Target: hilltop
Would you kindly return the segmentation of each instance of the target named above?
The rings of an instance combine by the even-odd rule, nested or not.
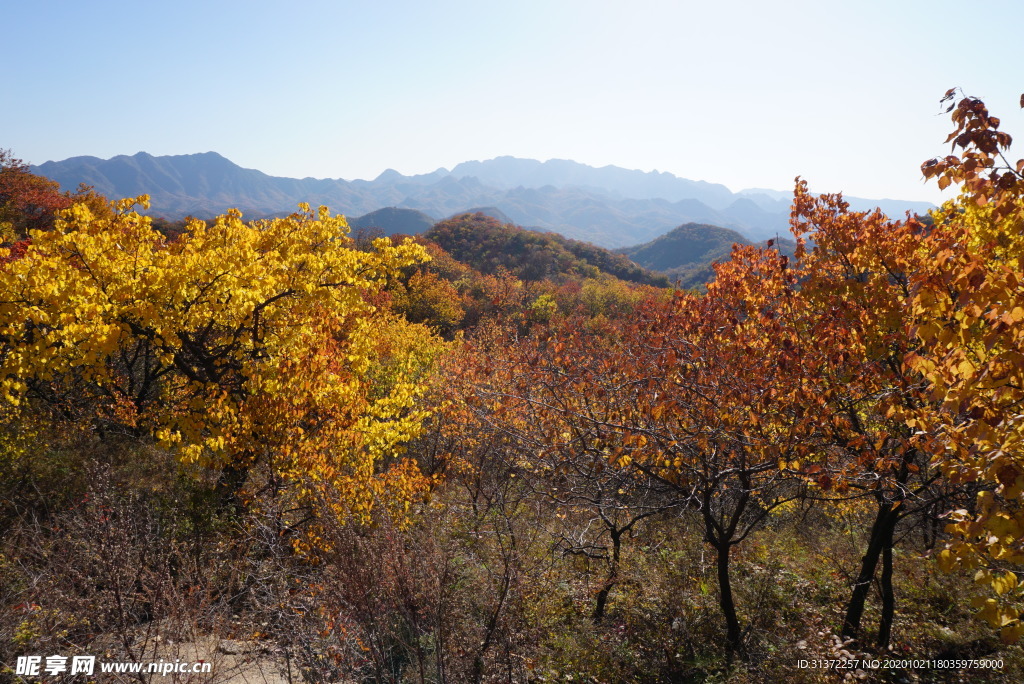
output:
[[[753,243],[738,232],[715,225],[687,223],[649,242],[617,250],[637,264],[647,269],[665,274],[672,281],[685,288],[701,287],[714,277],[713,264],[728,260],[734,244],[745,245]],[[791,257],[796,244],[792,240],[776,238],[772,240],[772,247]],[[766,240],[757,244],[766,245]]]

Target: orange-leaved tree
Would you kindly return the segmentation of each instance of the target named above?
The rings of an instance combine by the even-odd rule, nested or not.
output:
[[[0,149],[0,244],[25,238],[31,230],[52,228],[57,213],[73,204],[71,197],[61,191],[57,182],[32,173],[28,164],[12,155],[10,150]]]
[[[743,631],[732,588],[731,559],[733,549],[754,533],[770,511],[801,494],[803,480],[797,477],[804,446],[802,437],[815,414],[809,410],[808,350],[798,327],[787,322],[799,313],[801,302],[795,295],[795,276],[784,257],[769,249],[737,248],[730,263],[718,266],[718,278],[705,297],[682,293],[671,299],[648,297],[636,305],[631,316],[613,319],[553,321],[546,334],[520,341],[505,360],[484,364],[490,375],[478,383],[477,392],[503,430],[523,441],[523,469],[542,480],[550,500],[597,523],[598,534],[577,537],[567,550],[596,554],[608,560],[608,574],[597,597],[594,617],[600,619],[610,590],[616,585],[622,538],[644,519],[672,506],[687,505],[699,512],[706,542],[714,549],[721,607],[729,652],[743,653]]]
[[[607,567],[596,593],[592,616],[596,623],[604,618],[611,593],[619,582],[626,539],[640,531],[641,522],[681,504],[679,495],[659,480],[628,463],[619,463],[614,455],[625,448],[631,427],[641,421],[640,408],[628,395],[636,385],[635,371],[623,357],[641,343],[634,337],[640,329],[635,322],[597,320],[578,315],[564,317],[551,313],[546,323],[536,323],[529,334],[517,338],[507,331],[500,347],[478,336],[467,345],[462,380],[466,389],[466,404],[474,416],[490,425],[494,433],[514,443],[513,456],[505,466],[554,511],[552,532],[563,555],[584,558]]]
[[[793,202],[792,229],[797,238],[800,279],[799,297],[806,302],[805,333],[812,339],[818,363],[814,374],[817,454],[803,471],[816,486],[817,496],[832,506],[870,506],[873,515],[866,546],[845,612],[841,633],[847,637],[859,637],[868,593],[877,574],[883,602],[877,643],[882,649],[888,645],[895,615],[895,594],[893,590],[893,550],[897,526],[902,519],[934,509],[942,495],[936,474],[906,418],[926,405],[921,375],[903,364],[904,356],[916,349],[909,309],[914,284],[929,262],[920,245],[928,226],[913,218],[893,221],[879,211],[853,212],[840,195],[812,196],[804,181],[798,181]]]

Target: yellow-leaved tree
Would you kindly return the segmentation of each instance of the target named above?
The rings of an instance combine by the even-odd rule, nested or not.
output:
[[[949,108],[956,128],[947,140],[962,152],[926,162],[922,169],[927,177],[937,177],[940,186],[959,185],[961,193],[934,214],[935,228],[924,243],[933,266],[917,286],[912,304],[922,351],[907,358],[910,365],[929,380],[934,399],[941,404],[941,411],[923,414],[913,426],[935,437],[938,464],[953,483],[975,483],[981,490],[972,506],[954,511],[949,529],[954,539],[938,557],[942,567],[976,569],[976,580],[991,587],[994,595],[978,603],[982,614],[1009,642],[1024,636],[1024,590],[1016,575],[1024,561],[1024,159],[1010,165],[1004,154],[1012,141],[980,100],[965,96]],[[943,100],[952,102],[956,91],[951,89]]]
[[[211,222],[192,221],[183,235],[169,242],[133,207],[148,198],[115,202],[113,214],[99,218],[83,203],[66,210],[50,232],[33,231],[29,243],[0,251],[0,405],[90,427],[100,436],[127,433],[175,451],[181,460],[216,476],[223,499],[238,504],[243,485],[256,471],[271,484],[326,502],[339,514],[365,515],[382,498],[401,504],[425,483],[414,465],[401,460],[402,445],[417,434],[427,412],[416,403],[440,343],[425,327],[413,325],[373,304],[378,289],[399,270],[428,258],[419,245],[378,240],[371,252],[352,249],[345,218],[303,205],[300,212],[285,218],[245,223],[234,209]]]

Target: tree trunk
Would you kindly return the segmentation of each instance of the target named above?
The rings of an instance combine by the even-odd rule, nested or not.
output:
[[[214,491],[219,512],[241,513],[244,508],[239,494],[246,483],[249,475],[249,467],[242,465],[228,464],[222,471],[215,485]]]
[[[726,621],[727,633],[727,642],[730,654],[737,653],[743,654],[741,641],[742,635],[731,587],[729,562],[730,542],[726,539],[719,539],[716,545],[717,555],[717,571],[720,599],[720,606]]]
[[[730,552],[735,531],[749,500],[749,483],[745,481],[741,483],[747,488],[735,503],[728,520],[719,524],[713,512],[711,492],[706,492],[701,508],[705,526],[705,540],[716,549],[716,566],[719,589],[719,602],[726,624],[726,637],[729,660],[735,655],[746,658],[742,646],[742,634],[731,587],[730,570]]]
[[[868,548],[862,559],[862,564],[846,612],[842,629],[842,636],[848,638],[859,638],[860,626],[866,601],[880,556],[886,551],[890,554],[893,541],[893,532],[898,516],[891,503],[885,503],[880,498],[878,512],[869,534]]]
[[[621,544],[621,537],[622,531],[613,529],[610,533],[612,542],[612,553],[610,564],[609,574],[602,588],[597,595],[597,602],[592,617],[595,623],[601,622],[604,616],[607,600],[611,590],[617,584]]]
[[[892,580],[893,570],[893,535],[894,525],[888,529],[888,536],[884,541],[882,559],[882,568],[880,580],[881,587],[882,609],[879,630],[877,638],[877,646],[881,649],[887,648],[890,641],[895,612],[895,598]]]

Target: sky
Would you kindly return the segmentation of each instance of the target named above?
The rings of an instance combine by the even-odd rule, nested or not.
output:
[[[1010,134],[1024,135],[1020,95],[1024,90],[1024,61],[1018,48],[1024,1],[992,0],[981,7],[943,0],[748,0],[619,0],[518,0],[514,2],[427,0],[186,0],[136,1],[0,0],[6,54],[0,65],[5,104],[0,109],[0,147],[33,164],[85,154],[102,158],[145,151],[158,156],[215,151],[244,167],[286,177],[374,178],[389,167],[409,175],[503,155],[670,172],[681,177],[724,184],[734,191],[754,187],[789,191],[797,174],[815,191],[874,198],[940,201],[936,186],[921,179],[920,162],[950,150],[943,142],[952,125],[937,101],[951,86],[984,100]]]

